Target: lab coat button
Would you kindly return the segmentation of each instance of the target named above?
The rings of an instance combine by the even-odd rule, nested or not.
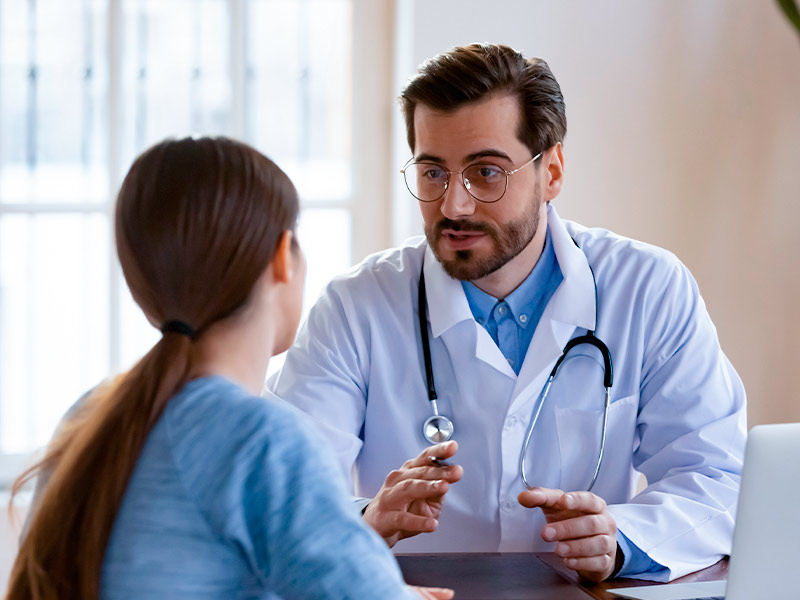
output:
[[[515,416],[511,416],[507,418],[505,425],[505,430],[509,430],[513,428],[517,421],[516,417]]]
[[[514,504],[509,500],[505,500],[502,504],[502,509],[506,512],[510,512],[514,509]]]

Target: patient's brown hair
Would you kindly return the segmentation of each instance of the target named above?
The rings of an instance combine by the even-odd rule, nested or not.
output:
[[[295,227],[298,211],[297,192],[288,177],[270,160],[248,146],[225,138],[167,140],[145,151],[132,166],[123,183],[116,204],[115,228],[118,256],[133,297],[154,325],[161,327],[169,321],[184,321],[201,336],[207,327],[244,307],[255,284],[272,260],[282,235]],[[39,472],[49,476],[12,569],[7,599],[96,599],[99,595],[102,564],[115,518],[144,441],[172,396],[188,381],[191,365],[191,337],[168,331],[130,371],[95,389],[66,422],[42,461],[15,482],[14,493]]]

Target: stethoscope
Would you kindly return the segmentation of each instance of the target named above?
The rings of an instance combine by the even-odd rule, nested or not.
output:
[[[590,484],[587,489],[591,491],[597,479],[604,454],[607,428],[607,420],[610,401],[610,390],[613,384],[613,370],[611,356],[606,344],[595,335],[593,330],[589,330],[586,334],[573,338],[567,343],[555,364],[533,408],[520,454],[519,469],[524,484],[529,488],[534,486],[528,479],[526,467],[526,456],[531,437],[558,370],[570,351],[579,345],[588,344],[598,349],[602,355],[604,366],[604,378],[603,383],[605,391],[600,447],[594,472]],[[433,374],[426,314],[427,300],[423,267],[420,272],[418,296],[418,314],[429,399],[433,414],[424,421],[422,431],[424,437],[431,444],[436,444],[450,440],[454,432],[454,425],[452,420],[439,412]],[[595,284],[595,295],[597,295],[596,281],[591,273]],[[597,301],[595,305],[597,312]]]

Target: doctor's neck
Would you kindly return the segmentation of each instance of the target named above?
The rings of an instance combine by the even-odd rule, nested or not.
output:
[[[544,218],[531,241],[517,255],[495,271],[484,277],[470,281],[478,288],[497,299],[504,299],[525,281],[536,265],[543,251],[546,237],[547,222]]]

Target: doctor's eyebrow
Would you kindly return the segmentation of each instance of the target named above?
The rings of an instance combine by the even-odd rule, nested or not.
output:
[[[499,150],[489,148],[491,149],[483,149],[465,156],[463,160],[463,164],[467,164],[483,158],[491,157],[504,159],[510,163],[514,163],[508,154]],[[445,160],[432,154],[424,153],[415,157],[415,162],[429,162],[443,165],[447,163]]]
[[[491,157],[500,158],[504,159],[511,163],[514,163],[507,153],[494,149],[485,149],[474,153],[470,154],[465,157],[464,162],[467,163],[483,158]]]
[[[414,157],[415,162],[430,162],[444,165],[445,163],[444,159],[427,153],[424,153]]]

